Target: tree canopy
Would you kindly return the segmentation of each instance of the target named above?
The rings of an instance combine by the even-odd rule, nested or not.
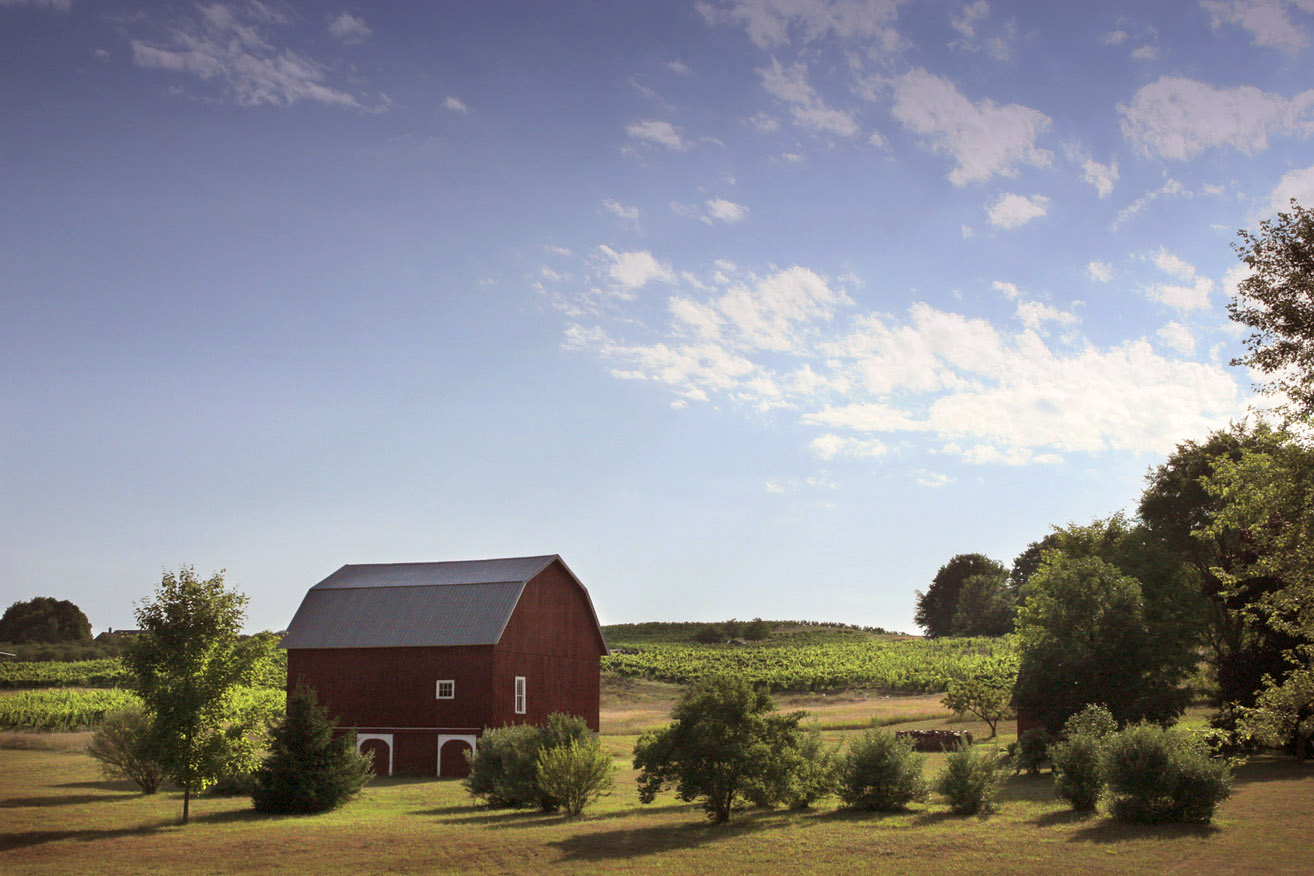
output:
[[[134,610],[143,634],[134,637],[123,658],[150,719],[153,751],[165,771],[184,791],[182,822],[188,822],[190,797],[226,775],[254,768],[257,752],[251,736],[254,729],[241,719],[232,700],[237,687],[251,683],[263,644],[255,639],[239,639],[247,597],[225,587],[222,570],[202,581],[190,567],[184,566],[177,573],[166,571],[153,598]]]
[[[1264,390],[1283,393],[1291,400],[1297,413],[1314,414],[1314,210],[1302,207],[1292,198],[1289,212],[1279,212],[1276,219],[1261,221],[1258,232],[1238,231],[1240,242],[1233,247],[1251,273],[1237,284],[1237,292],[1228,305],[1229,317],[1253,331],[1246,341],[1247,355],[1233,359],[1231,364],[1255,367],[1270,378]]]
[[[91,642],[91,626],[86,616],[79,607],[67,600],[58,600],[51,597],[36,597],[27,601],[18,601],[9,606],[0,619],[0,641],[18,643]]]
[[[984,576],[1001,581],[1007,580],[1007,570],[999,563],[979,553],[956,555],[939,569],[927,590],[916,594],[916,609],[914,619],[928,637],[941,637],[955,635],[955,619],[964,582],[973,576]]]
[[[1183,711],[1187,694],[1178,687],[1190,667],[1179,642],[1156,634],[1146,619],[1141,584],[1098,557],[1070,557],[1053,551],[1033,577],[1028,601],[1019,611],[1017,626],[1019,667],[1014,699],[1019,710],[1043,722],[1052,732],[1057,732],[1068,718],[1090,703],[1104,703],[1120,721],[1149,720],[1168,723]]]

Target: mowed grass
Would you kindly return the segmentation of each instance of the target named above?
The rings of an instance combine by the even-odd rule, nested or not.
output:
[[[1071,813],[1053,798],[1050,775],[1010,779],[1000,813],[986,817],[953,817],[939,800],[904,814],[880,816],[842,812],[829,803],[811,812],[749,811],[722,827],[708,825],[698,807],[664,795],[652,806],[639,805],[628,757],[635,737],[661,705],[675,690],[649,689],[607,695],[603,739],[618,764],[616,791],[575,820],[532,812],[490,811],[474,805],[457,780],[377,779],[355,802],[338,811],[314,817],[268,817],[252,812],[249,800],[202,797],[193,802],[193,823],[179,826],[180,794],[167,792],[144,798],[126,784],[101,780],[94,762],[76,750],[0,749],[0,874],[280,874],[766,874],[1007,874],[1030,873],[1314,874],[1307,837],[1314,820],[1314,767],[1275,757],[1256,758],[1238,774],[1237,789],[1211,826],[1137,827]],[[912,715],[927,705],[858,694],[824,698],[785,699],[782,708],[809,708],[821,723],[897,719],[899,708]],[[942,716],[892,726],[953,726]],[[939,770],[944,755],[929,756],[927,773]],[[855,731],[835,728],[826,737],[840,739]]]

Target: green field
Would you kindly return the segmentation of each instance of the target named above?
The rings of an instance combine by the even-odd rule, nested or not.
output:
[[[1314,874],[1307,844],[1314,797],[1314,767],[1272,757],[1257,758],[1239,772],[1236,791],[1210,827],[1135,827],[1071,813],[1053,798],[1049,776],[1012,778],[999,813],[984,818],[951,816],[937,799],[906,814],[877,816],[838,811],[830,800],[811,812],[747,811],[728,826],[711,827],[698,807],[664,795],[652,806],[639,805],[628,756],[640,728],[662,722],[676,689],[666,685],[612,679],[604,696],[603,740],[619,767],[616,791],[575,820],[529,812],[492,811],[475,806],[456,780],[378,780],[346,808],[319,817],[256,815],[248,799],[203,797],[193,802],[193,824],[179,827],[180,794],[141,796],[124,783],[102,781],[92,760],[75,749],[85,734],[0,734],[0,744],[29,746],[0,749],[0,872],[7,874],[380,874],[852,874],[1051,874],[1055,873]],[[874,718],[898,727],[965,727],[984,734],[981,724],[953,724],[930,697],[868,697],[855,693],[836,696],[802,695],[786,698],[781,706],[809,709],[822,726],[860,725]],[[831,728],[824,735],[838,741],[855,731]],[[943,756],[931,756],[927,772],[938,770]]]

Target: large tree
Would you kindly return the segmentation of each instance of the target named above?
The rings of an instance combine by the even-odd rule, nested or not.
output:
[[[18,601],[9,606],[0,619],[0,641],[19,643],[43,643],[91,640],[91,626],[86,616],[79,607],[67,600],[58,600],[51,597],[36,597],[27,601]]]
[[[1255,612],[1267,593],[1282,585],[1278,577],[1257,563],[1254,539],[1227,519],[1228,499],[1207,489],[1216,471],[1250,456],[1257,467],[1259,458],[1269,458],[1276,447],[1276,434],[1262,423],[1250,426],[1236,425],[1213,433],[1201,442],[1184,441],[1164,463],[1150,471],[1138,510],[1149,539],[1182,561],[1187,583],[1195,593],[1197,631],[1217,683],[1215,704],[1251,705],[1266,674],[1282,675],[1287,671],[1283,653],[1295,644],[1289,635],[1262,622]],[[1294,510],[1289,505],[1284,512],[1289,516]]]
[[[242,720],[233,698],[238,688],[253,681],[262,644],[258,640],[239,638],[247,597],[225,587],[222,570],[202,581],[189,566],[176,572],[166,571],[153,598],[134,611],[142,634],[133,638],[123,657],[150,720],[153,755],[184,793],[182,822],[188,822],[191,795],[215,783],[221,776],[252,769],[257,759],[250,737],[253,729]]]
[[[1019,665],[1015,696],[1018,711],[1045,723],[1050,730],[1058,733],[1067,719],[1088,704],[1105,704],[1120,721],[1149,720],[1166,723],[1181,713],[1188,695],[1179,686],[1190,666],[1181,659],[1179,643],[1158,634],[1147,620],[1141,584],[1098,557],[1071,558],[1052,551],[1032,578],[1029,599],[1019,611],[1017,625]]]
[[[1249,269],[1249,275],[1238,283],[1236,296],[1227,304],[1230,317],[1253,331],[1246,341],[1248,355],[1234,359],[1232,365],[1246,365],[1260,370],[1270,379],[1264,389],[1284,394],[1293,402],[1294,412],[1314,413],[1314,210],[1303,208],[1292,198],[1290,212],[1279,212],[1276,219],[1261,221],[1258,232],[1239,231],[1240,242],[1233,247]]]
[[[954,619],[959,606],[959,600],[964,582],[973,576],[983,575],[1002,580],[1007,578],[1007,570],[999,563],[979,553],[956,555],[940,568],[926,591],[916,591],[916,609],[914,619],[928,637],[940,637],[954,635]]]

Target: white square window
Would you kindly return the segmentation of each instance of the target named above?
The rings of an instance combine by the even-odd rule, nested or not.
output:
[[[516,714],[526,714],[526,677],[516,676],[514,682],[514,709]]]
[[[455,684],[454,680],[438,680],[436,684],[436,699],[454,699],[454,694]]]

